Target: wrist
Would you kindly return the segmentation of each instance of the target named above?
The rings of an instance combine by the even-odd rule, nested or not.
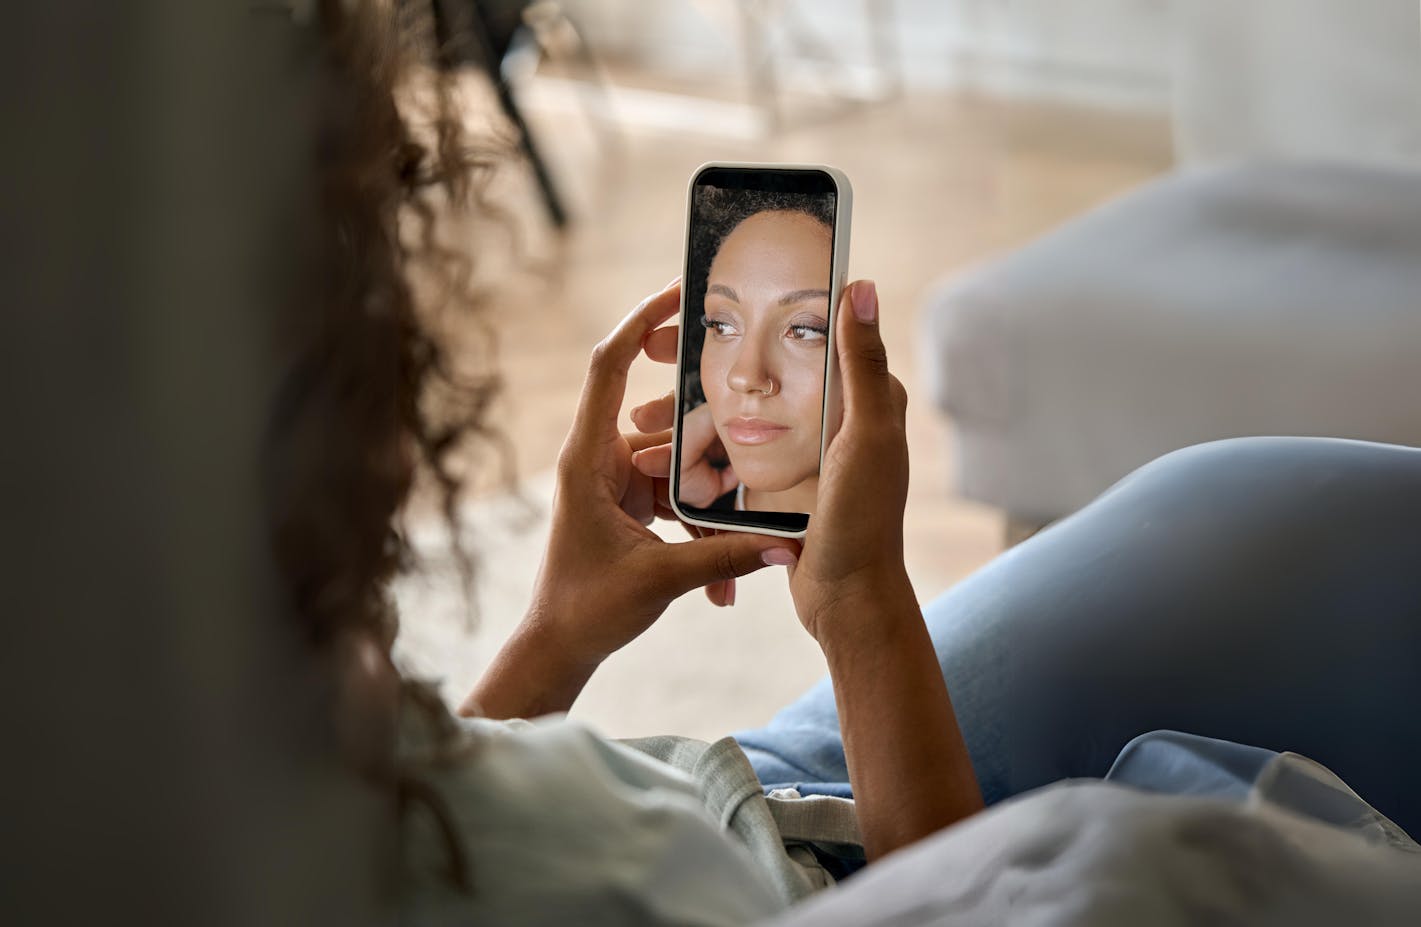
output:
[[[505,642],[480,680],[461,707],[460,713],[494,718],[531,717],[568,710],[602,661],[567,645],[568,641],[559,636],[558,628],[543,615],[531,611]]]
[[[921,625],[922,619],[916,596],[902,567],[870,574],[860,574],[837,581],[820,592],[806,610],[803,619],[805,625],[827,656],[832,656],[832,651],[875,645],[883,640],[899,637],[902,628]]]
[[[519,648],[531,655],[547,670],[560,676],[582,672],[590,675],[609,655],[582,638],[577,632],[577,622],[565,618],[541,601],[534,601],[511,637],[510,642],[516,641]]]

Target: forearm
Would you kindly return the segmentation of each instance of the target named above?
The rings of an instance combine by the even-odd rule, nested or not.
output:
[[[821,641],[833,683],[850,782],[854,793],[867,857],[876,859],[971,815],[983,807],[981,795],[920,610],[905,577],[887,593],[840,600],[821,619]]]
[[[577,659],[554,636],[546,633],[543,625],[535,615],[530,615],[506,642],[459,708],[459,714],[497,719],[528,718],[569,710],[600,662]]]

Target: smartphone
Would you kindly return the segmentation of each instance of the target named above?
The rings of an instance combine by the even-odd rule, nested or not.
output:
[[[689,185],[676,386],[670,503],[680,519],[696,526],[802,538],[814,513],[824,450],[843,419],[833,335],[839,299],[846,282],[852,193],[848,179],[840,170],[820,165],[709,163],[697,169]]]

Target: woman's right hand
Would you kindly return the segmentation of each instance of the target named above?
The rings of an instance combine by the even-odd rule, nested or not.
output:
[[[472,691],[462,710],[492,717],[526,717],[568,709],[600,662],[648,629],[677,597],[696,587],[722,584],[764,567],[794,561],[800,545],[792,540],[741,534],[701,535],[688,543],[668,543],[645,526],[656,506],[657,482],[633,471],[632,454],[648,437],[622,435],[617,426],[629,369],[653,329],[677,311],[680,285],[674,283],[640,303],[594,350],[576,416],[558,461],[558,479],[552,507],[552,525],[527,615]]]

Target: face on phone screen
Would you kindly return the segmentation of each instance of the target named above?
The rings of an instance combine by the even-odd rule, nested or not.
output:
[[[794,528],[815,512],[823,427],[836,198],[831,181],[820,172],[737,172],[721,177],[710,171],[693,187],[681,391],[678,502],[716,520]]]

